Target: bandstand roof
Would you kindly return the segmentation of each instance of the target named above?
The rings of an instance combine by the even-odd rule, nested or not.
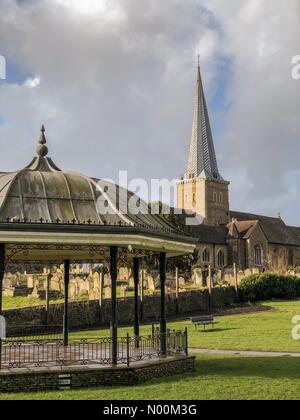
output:
[[[132,193],[117,186],[110,188],[100,180],[72,171],[61,171],[48,155],[44,127],[42,127],[36,156],[29,165],[19,171],[11,173],[0,173],[0,243],[6,243],[11,252],[12,258],[25,260],[40,259],[76,258],[88,260],[97,258],[100,251],[109,246],[133,247],[138,250],[165,251],[170,255],[180,255],[193,252],[195,241],[159,216],[150,214],[147,204]],[[115,187],[120,204],[127,204],[126,214],[115,207]],[[98,212],[99,198],[107,209],[105,214]],[[139,202],[140,213],[136,214],[131,207],[132,202]]]

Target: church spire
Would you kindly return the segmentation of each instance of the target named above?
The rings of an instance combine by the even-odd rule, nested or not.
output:
[[[202,178],[216,180],[223,180],[218,169],[214,146],[207,107],[202,81],[200,67],[200,56],[198,56],[198,66],[196,92],[193,115],[192,133],[190,147],[188,164],[185,178]]]

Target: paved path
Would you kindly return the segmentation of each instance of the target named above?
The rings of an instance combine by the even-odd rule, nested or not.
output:
[[[223,355],[236,355],[240,356],[261,357],[299,357],[300,359],[300,353],[278,352],[270,352],[250,351],[228,350],[214,350],[206,349],[190,348],[189,350],[190,354],[195,353],[202,354]]]

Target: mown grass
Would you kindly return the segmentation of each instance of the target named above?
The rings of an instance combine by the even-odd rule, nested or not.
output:
[[[16,309],[30,307],[41,306],[45,305],[45,300],[42,300],[37,298],[24,296],[8,297],[4,296],[3,299],[3,309],[5,310],[12,309]],[[52,304],[57,303],[61,303],[64,301],[61,299],[57,300],[51,300],[50,303]]]
[[[181,375],[166,378],[156,379],[142,385],[131,387],[121,387],[86,389],[40,393],[0,394],[0,400],[169,400],[211,400],[215,399],[224,400],[300,400],[300,382],[299,359],[274,358],[276,359],[218,356],[198,355],[196,363],[196,373]]]
[[[218,323],[213,330],[211,329],[204,330],[200,327],[196,330],[189,320],[168,323],[169,328],[182,330],[186,327],[188,328],[189,346],[196,348],[238,350],[300,352],[300,341],[297,341],[292,338],[292,318],[296,315],[300,315],[300,301],[288,301],[286,302],[269,302],[265,304],[273,309],[269,311],[248,314],[217,317],[216,320]],[[97,331],[83,331],[70,334],[72,337],[83,338],[102,336],[109,336],[109,329]],[[149,334],[151,331],[151,326],[147,325],[141,327],[141,334]],[[132,334],[132,328],[119,328],[119,335],[124,335],[128,332]]]

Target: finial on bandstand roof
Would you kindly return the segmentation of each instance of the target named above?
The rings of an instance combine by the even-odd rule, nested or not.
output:
[[[48,149],[46,145],[45,128],[43,124],[40,130],[41,132],[36,151],[38,156],[40,157],[44,157],[47,156],[48,152]]]

